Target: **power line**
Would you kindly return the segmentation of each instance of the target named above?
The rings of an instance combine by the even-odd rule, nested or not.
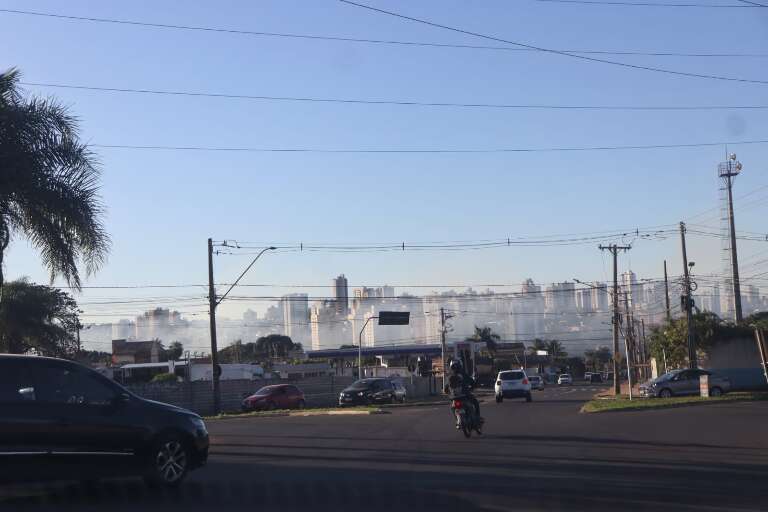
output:
[[[194,97],[243,100],[351,104],[430,107],[496,109],[563,110],[642,111],[702,111],[725,110],[763,110],[768,109],[768,105],[738,105],[684,106],[572,105],[537,104],[470,103],[458,102],[426,102],[410,100],[392,100],[282,96],[257,95],[153,89],[143,88],[104,87],[43,82],[19,82],[27,86],[81,90],[102,92],[170,96]]]
[[[766,85],[768,80],[758,80],[735,77],[694,73],[628,63],[593,57],[566,52],[537,46],[526,43],[517,42],[440,24],[426,20],[405,15],[348,0],[339,0],[340,2],[387,15],[463,34],[536,50],[542,52],[560,55],[576,59],[634,69],[679,76],[745,83],[750,83]]]
[[[531,52],[539,50],[528,48],[444,43],[360,38],[306,34],[282,33],[184,25],[156,23],[104,18],[85,17],[42,12],[7,9],[0,9],[3,13],[63,19],[78,21],[142,26],[150,28],[173,29],[191,31],[217,32],[240,35],[311,40],[320,40],[340,42],[402,46],[483,50],[511,52]],[[672,52],[668,51],[656,52],[633,50],[601,50],[579,49],[562,49],[563,52],[575,54],[588,54],[633,56],[689,57],[698,58],[767,58],[768,54],[764,53],[725,53],[703,52],[696,53],[684,52]]]
[[[739,9],[761,7],[762,5],[751,2],[744,2],[751,5],[707,4],[708,3],[676,3],[666,2],[662,3],[644,2],[630,2],[603,0],[532,0],[539,2],[574,4],[581,4],[599,6],[641,7],[684,8],[725,8],[723,9],[734,8]],[[745,0],[736,0],[740,2]]]
[[[624,145],[606,146],[526,148],[462,149],[335,149],[309,148],[266,148],[242,147],[188,146],[152,145],[98,144],[90,144],[90,147],[108,149],[149,150],[200,152],[230,152],[253,153],[313,153],[336,154],[487,154],[551,152],[577,152],[600,151],[631,150],[673,149],[739,145],[766,144],[768,140],[749,140],[745,141],[728,141],[680,144]]]

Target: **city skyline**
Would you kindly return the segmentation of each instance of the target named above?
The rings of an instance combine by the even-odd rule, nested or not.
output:
[[[473,334],[475,326],[490,327],[506,341],[530,341],[536,338],[560,340],[575,353],[610,343],[611,283],[597,281],[589,283],[562,282],[537,284],[531,279],[521,282],[516,291],[463,289],[436,291],[415,295],[388,285],[376,287],[352,287],[347,295],[353,297],[347,314],[340,314],[339,303],[344,297],[337,286],[339,277],[333,279],[325,294],[298,292],[283,295],[272,302],[264,302],[267,311],[263,315],[249,308],[240,318],[219,318],[219,340],[222,347],[239,340],[247,342],[268,334],[286,334],[309,350],[336,348],[342,345],[356,345],[360,328],[367,318],[383,310],[411,311],[411,325],[406,329],[368,324],[363,336],[364,346],[378,346],[396,344],[433,344],[439,341],[439,309],[444,307],[451,317],[447,338],[448,342],[459,341]],[[122,319],[113,323],[86,325],[87,345],[96,341],[96,350],[107,345],[107,338],[150,339],[159,338],[166,343],[179,340],[192,351],[205,352],[208,348],[208,320],[189,318],[171,308],[157,307],[132,319]],[[648,327],[660,323],[666,316],[663,280],[638,277],[633,271],[626,271],[619,277],[620,308],[629,307]],[[698,278],[701,286],[694,296],[700,308],[718,314],[726,309],[718,280],[702,276]],[[745,314],[768,309],[768,303],[755,285],[743,287]],[[668,283],[672,316],[679,316],[679,282]],[[93,340],[98,331],[103,339]]]

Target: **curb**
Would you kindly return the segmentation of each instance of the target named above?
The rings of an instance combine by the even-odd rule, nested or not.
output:
[[[614,409],[608,409],[592,411],[586,411],[585,408],[587,404],[583,405],[579,411],[580,414],[594,414],[611,413],[630,412],[653,411],[668,409],[672,409],[688,407],[709,406],[721,404],[726,404],[756,402],[765,401],[767,398],[753,397],[739,397],[735,398],[709,401],[696,401],[666,404],[661,404],[650,406],[629,406],[624,408]]]
[[[257,418],[266,418],[285,417],[292,416],[297,417],[322,416],[345,415],[362,415],[391,414],[379,408],[376,409],[356,410],[333,409],[318,411],[307,410],[291,411],[262,412],[239,414],[229,414],[213,417],[203,417],[205,421]]]

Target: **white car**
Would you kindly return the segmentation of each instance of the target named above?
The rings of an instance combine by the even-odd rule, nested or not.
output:
[[[572,385],[572,378],[570,374],[562,374],[558,376],[557,384],[560,385]]]
[[[501,403],[504,398],[525,398],[526,402],[532,402],[531,389],[531,384],[524,370],[510,370],[499,372],[495,384],[495,394],[497,403]]]
[[[531,375],[533,376],[529,376],[529,379],[532,389],[540,390],[544,390],[545,384],[544,385],[544,380],[541,376],[537,375]]]

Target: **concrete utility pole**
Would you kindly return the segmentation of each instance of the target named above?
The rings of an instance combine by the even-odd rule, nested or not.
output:
[[[666,313],[666,318],[669,323],[671,319],[670,298],[669,297],[668,276],[667,271],[667,263],[664,259],[664,281],[665,291]]]
[[[738,263],[736,240],[732,190],[733,178],[740,173],[742,167],[741,163],[736,160],[736,154],[731,154],[726,162],[719,164],[718,169],[719,176],[725,180],[728,200],[728,213],[732,275],[732,286],[733,286],[735,322],[739,324],[743,320]]]
[[[445,389],[446,379],[446,367],[445,363],[446,341],[446,328],[445,324],[446,320],[446,315],[443,307],[440,308],[441,328],[441,357],[442,379],[442,388],[440,389]]]
[[[620,361],[619,338],[619,311],[618,280],[617,255],[619,250],[628,251],[632,246],[620,246],[614,244],[607,246],[600,245],[599,250],[609,250],[613,257],[613,371],[614,379],[613,386],[615,395],[620,395],[621,391],[620,382]]]
[[[684,294],[681,299],[686,312],[687,324],[687,340],[688,348],[689,368],[695,369],[697,366],[697,362],[694,333],[693,330],[693,302],[689,270],[689,266],[686,249],[686,242],[685,237],[686,227],[684,222],[680,222],[680,232],[683,263],[684,279]],[[693,266],[693,262],[689,265]]]
[[[628,392],[629,400],[632,400],[632,353],[634,349],[634,328],[632,316],[629,307],[628,294],[625,290],[624,295],[625,317],[627,320],[627,328],[624,334],[625,350],[627,372],[628,384]]]
[[[217,301],[215,292],[213,266],[213,242],[210,237],[207,242],[208,254],[209,299],[210,336],[211,350],[211,359],[212,381],[213,398],[214,414],[219,414],[221,401],[219,377],[217,370],[218,365],[217,348],[216,316],[216,311]]]
[[[276,247],[267,247],[261,250],[235,281],[221,297],[217,298],[215,290],[213,267],[213,242],[210,237],[207,243],[208,249],[209,301],[210,334],[211,344],[211,362],[213,390],[214,414],[219,414],[221,402],[220,385],[220,378],[217,349],[216,316],[216,308],[228,295],[261,256],[267,251],[276,250]],[[226,247],[226,241],[222,244]]]

